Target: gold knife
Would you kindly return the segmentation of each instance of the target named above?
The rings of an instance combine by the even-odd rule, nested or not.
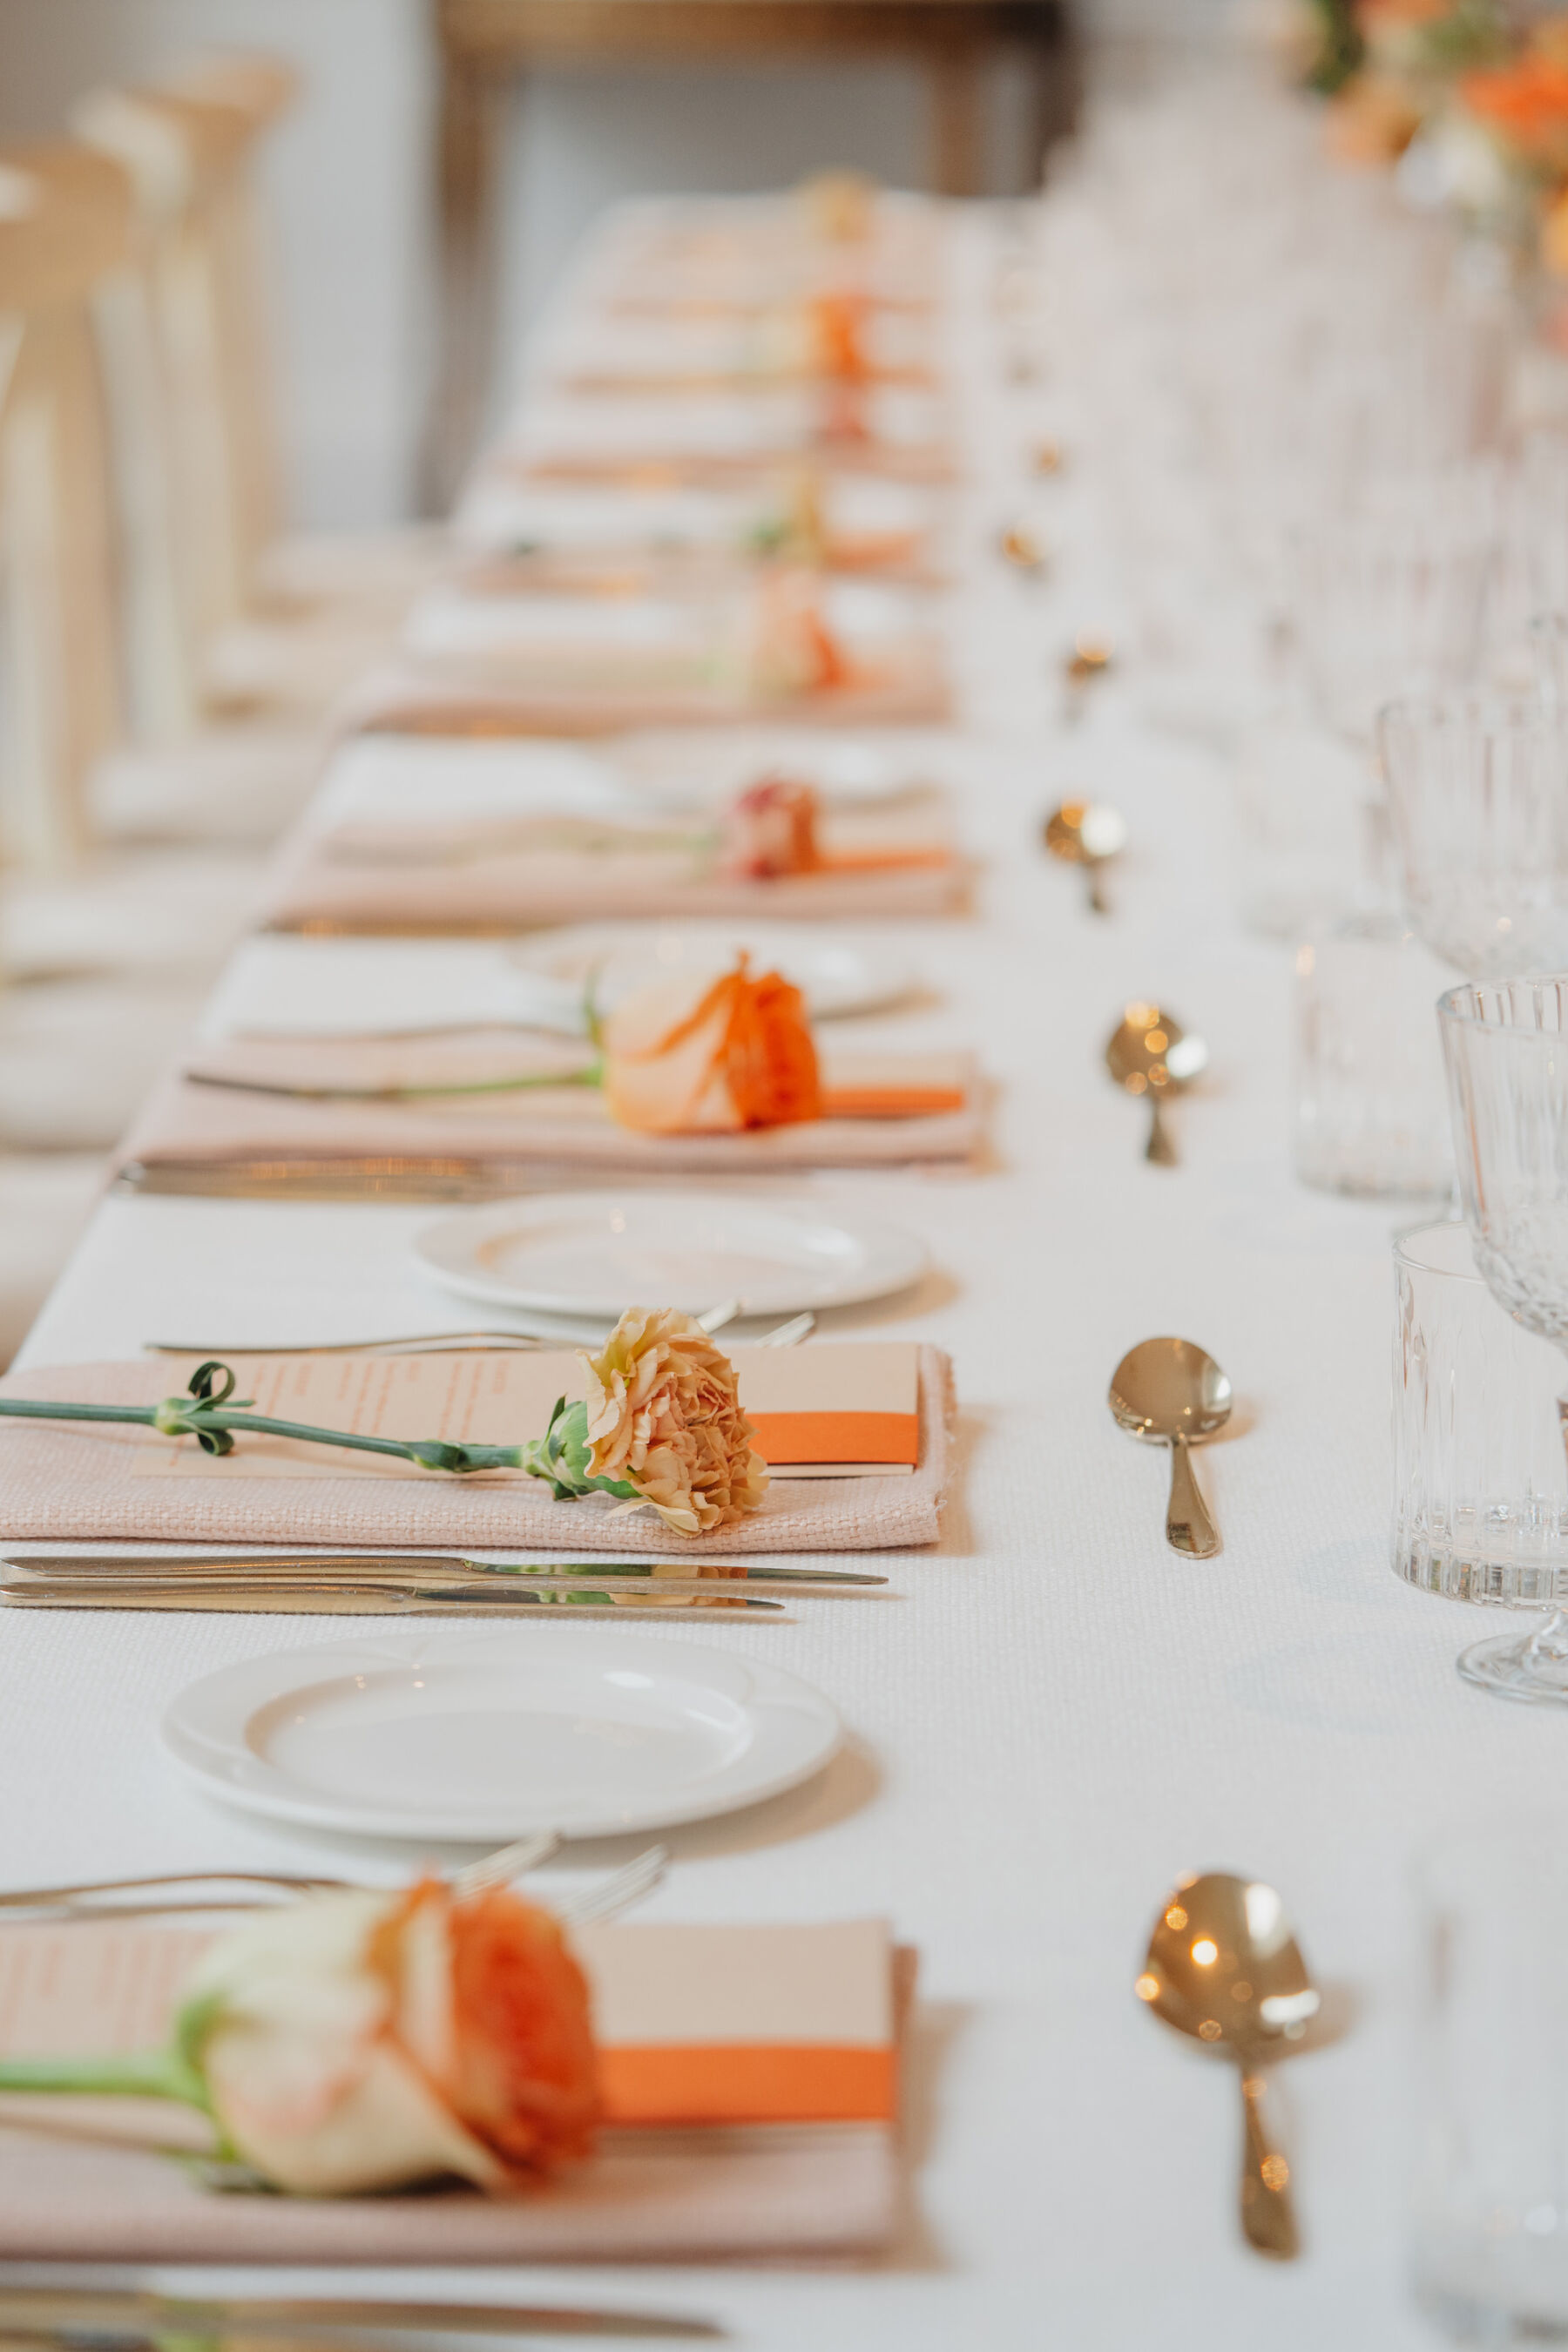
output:
[[[16,2287],[0,2290],[0,2336],[125,2337],[137,2342],[173,2336],[201,2338],[223,2334],[296,2337],[319,2331],[376,2334],[382,2331],[415,2331],[437,2335],[526,2335],[718,2339],[726,2332],[709,2319],[626,2311],[407,2302],[217,2298],[186,2299],[111,2289]]]
[[[576,1615],[616,1617],[741,1611],[781,1614],[784,1604],[740,1595],[677,1593],[665,1601],[639,1595],[614,1596],[603,1586],[552,1591],[510,1591],[487,1585],[407,1585],[390,1580],[297,1581],[118,1579],[105,1576],[81,1581],[0,1580],[0,1597],[7,1606],[213,1610],[233,1612],[482,1614],[516,1613],[531,1616],[559,1609]]]
[[[886,1577],[861,1572],[784,1569],[733,1561],[713,1562],[709,1575],[683,1561],[628,1560],[489,1563],[455,1554],[279,1552],[205,1552],[144,1555],[121,1553],[27,1554],[10,1560],[0,1555],[0,1570],[76,1580],[100,1575],[166,1580],[198,1573],[204,1581],[235,1578],[280,1583],[298,1577],[311,1580],[340,1576],[389,1578],[401,1584],[499,1581],[508,1588],[547,1589],[614,1580],[658,1591],[704,1591],[731,1581],[764,1585],[837,1585],[850,1588],[884,1587]]]

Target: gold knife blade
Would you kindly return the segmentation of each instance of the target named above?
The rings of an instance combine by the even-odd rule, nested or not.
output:
[[[18,2287],[0,2290],[0,2333],[7,2336],[61,2333],[199,2337],[223,2332],[282,2336],[310,2331],[346,2332],[415,2331],[434,2334],[589,2336],[715,2340],[726,2332],[709,2319],[645,2312],[437,2303],[219,2298],[190,2300],[128,2291]]]
[[[373,1581],[328,1583],[209,1582],[193,1579],[172,1582],[102,1578],[82,1582],[0,1580],[0,1598],[6,1606],[211,1610],[229,1612],[487,1614],[616,1616],[745,1611],[781,1615],[784,1603],[743,1596],[677,1594],[665,1601],[633,1593],[621,1600],[599,1587],[558,1593],[498,1592],[489,1587],[420,1587]]]
[[[496,1581],[525,1590],[609,1580],[658,1591],[711,1587],[727,1583],[882,1587],[888,1578],[862,1572],[783,1569],[733,1561],[711,1562],[710,1574],[664,1560],[578,1560],[542,1563],[521,1561],[483,1562],[458,1555],[403,1553],[175,1553],[147,1557],[120,1553],[35,1553],[0,1561],[0,1570],[77,1580],[99,1575],[170,1580],[194,1573],[215,1580],[235,1577],[273,1581],[344,1575],[389,1579],[400,1582]]]

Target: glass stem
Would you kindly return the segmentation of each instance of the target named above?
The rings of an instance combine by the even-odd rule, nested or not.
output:
[[[1529,1643],[1527,1655],[1530,1664],[1568,1665],[1568,1615],[1562,1608],[1554,1608],[1549,1617],[1536,1631]]]

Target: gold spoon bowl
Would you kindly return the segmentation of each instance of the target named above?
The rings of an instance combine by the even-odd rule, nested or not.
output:
[[[1190,1341],[1173,1337],[1158,1337],[1141,1343],[1123,1357],[1110,1381],[1108,1402],[1119,1426],[1142,1441],[1167,1445],[1173,1454],[1165,1534],[1171,1548],[1193,1558],[1211,1558],[1221,1549],[1220,1538],[1194,1476],[1189,1448],[1215,1433],[1229,1420],[1233,1390],[1227,1375],[1205,1351]]]
[[[1177,1154],[1163,1116],[1163,1104],[1194,1081],[1208,1065],[1208,1048],[1202,1037],[1188,1034],[1166,1010],[1150,1003],[1130,1002],[1123,1009],[1122,1018],[1105,1048],[1105,1062],[1114,1081],[1130,1095],[1150,1101],[1151,1123],[1144,1156],[1149,1161],[1161,1166],[1176,1166]]]
[[[1300,2037],[1321,2003],[1278,1892],[1263,1882],[1215,1872],[1179,1879],[1155,1922],[1142,1971],[1134,1984],[1137,1994],[1172,2028],[1235,2058],[1240,2069],[1245,2131],[1240,2200],[1243,2232],[1255,2250],[1274,2259],[1292,2259],[1300,2248],[1289,2189],[1290,2167],[1268,2133],[1262,2111],[1264,2054]]]
[[[1121,814],[1108,805],[1074,800],[1062,803],[1047,820],[1043,837],[1047,850],[1060,861],[1085,868],[1088,886],[1088,901],[1090,910],[1102,915],[1110,911],[1100,879],[1101,869],[1125,849],[1129,827]]]

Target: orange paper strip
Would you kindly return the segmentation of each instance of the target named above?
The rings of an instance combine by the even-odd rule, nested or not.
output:
[[[862,1085],[824,1087],[821,1097],[821,1116],[826,1118],[897,1118],[923,1117],[963,1110],[967,1097],[960,1087]]]
[[[816,1463],[886,1463],[916,1467],[919,1453],[919,1415],[869,1412],[788,1412],[749,1414],[755,1434],[756,1448],[770,1465]]]
[[[897,2056],[890,2047],[792,2044],[609,2045],[599,2052],[604,2120],[610,2125],[690,2125],[726,2123],[888,2121],[897,2113]]]

